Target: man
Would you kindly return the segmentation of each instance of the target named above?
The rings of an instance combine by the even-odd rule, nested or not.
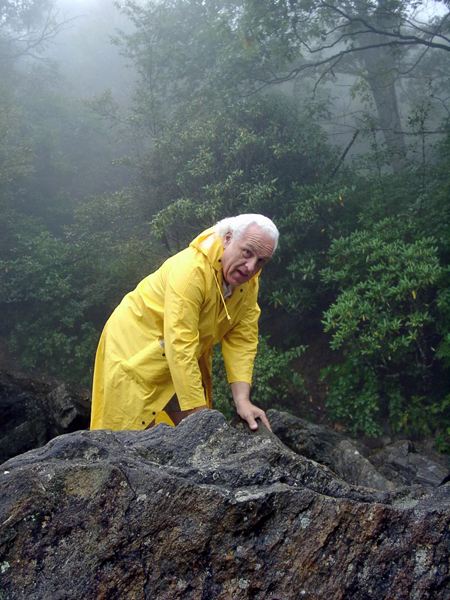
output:
[[[191,413],[212,407],[211,363],[213,346],[220,341],[229,383],[238,415],[247,421],[251,429],[257,429],[257,417],[270,429],[265,413],[250,402],[250,386],[258,339],[258,320],[260,312],[257,302],[259,272],[272,255],[278,243],[278,230],[271,220],[261,215],[244,214],[222,220],[201,234],[184,250],[170,258],[155,272],[139,283],[135,290],[125,296],[106,324],[99,343],[95,364],[92,401],[91,429],[145,429],[153,425],[158,414],[164,410],[175,425]]]

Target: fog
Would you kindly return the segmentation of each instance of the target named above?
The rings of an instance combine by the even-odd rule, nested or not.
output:
[[[66,23],[61,33],[47,46],[46,55],[58,62],[65,79],[71,87],[74,94],[87,98],[101,93],[108,89],[112,90],[116,99],[124,103],[128,103],[136,78],[130,65],[120,54],[118,47],[111,43],[112,36],[116,36],[118,28],[127,32],[131,27],[128,19],[121,14],[111,1],[106,0],[90,1],[57,0],[58,18]]]
[[[260,212],[272,217],[282,230],[280,250],[261,285],[261,330],[284,349],[307,346],[316,334],[324,347],[350,357],[336,389],[336,397],[351,398],[349,372],[368,374],[372,387],[364,391],[371,423],[373,406],[385,417],[378,398],[390,397],[398,427],[407,422],[404,403],[414,394],[420,400],[434,394],[437,416],[447,387],[432,386],[450,353],[442,340],[448,335],[445,266],[448,261],[448,134],[450,111],[450,50],[447,9],[443,3],[414,15],[415,3],[399,13],[397,3],[307,3],[170,0],[166,2],[122,2],[120,11],[112,1],[58,1],[48,14],[49,0],[18,1],[0,6],[0,303],[1,310],[0,335],[25,370],[43,369],[69,381],[88,382],[99,334],[112,309],[136,283],[218,218],[239,212]],[[369,298],[361,298],[365,289],[374,291]]]
[[[56,18],[64,23],[62,30],[56,38],[47,43],[43,56],[57,62],[60,72],[74,99],[91,100],[107,91],[111,92],[111,101],[117,104],[121,112],[120,118],[126,119],[133,102],[133,96],[137,83],[143,75],[136,72],[132,59],[123,57],[117,44],[111,44],[112,37],[117,40],[118,31],[130,33],[134,28],[127,16],[111,1],[58,0],[56,4]],[[363,89],[366,84],[360,76],[367,63],[353,59],[341,62],[339,68],[325,69],[321,75],[315,68],[303,71],[286,83],[262,87],[264,93],[281,92],[317,104],[321,103],[328,106],[319,119],[329,136],[330,142],[345,148],[354,137],[355,131],[363,128],[368,115],[374,115],[386,106],[385,126],[396,130],[403,129],[413,109],[410,101],[412,89],[420,96],[422,87],[427,85],[427,50],[425,46],[422,58],[420,49],[399,67],[395,76],[398,106],[394,107],[386,97],[374,98]],[[440,75],[438,66],[429,97],[432,105],[428,111],[429,127],[439,130],[439,124],[447,108],[447,93],[440,88],[446,77]],[[429,3],[421,6],[420,10],[411,13],[420,25],[425,20],[445,17],[445,9],[440,3]],[[348,157],[366,153],[367,143],[359,135],[351,148]],[[329,45],[328,38],[324,44],[324,56],[336,54],[345,49],[343,42],[340,46]],[[186,32],[180,26],[180,39],[172,41],[174,49],[185,43]],[[379,78],[378,89],[382,90],[386,83],[386,75],[380,74]],[[165,100],[166,110],[170,111],[173,98],[169,95]],[[410,70],[416,61],[415,75],[412,79]],[[175,82],[172,89],[178,93],[181,87]],[[383,125],[377,134],[379,139],[383,138]],[[390,119],[388,113],[392,115],[398,113],[397,121]],[[448,43],[445,38],[437,37],[438,42]],[[255,69],[256,82],[260,75]],[[290,67],[295,70],[295,59]],[[180,85],[186,86],[181,76]],[[158,69],[163,70],[165,65],[159,65]],[[438,60],[445,58],[442,52]],[[153,30],[149,35],[157,36]],[[204,60],[193,56],[193,60]],[[168,90],[172,86],[164,84]],[[401,70],[406,74],[400,77]],[[145,6],[145,2],[136,4]]]

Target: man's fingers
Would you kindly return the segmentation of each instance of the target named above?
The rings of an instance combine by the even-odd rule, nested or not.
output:
[[[247,415],[246,418],[248,424],[251,430],[256,430],[258,429],[258,425],[255,419],[260,419],[265,426],[269,431],[272,431],[268,420],[264,412],[265,411],[259,411],[258,409],[258,412],[254,414]]]
[[[259,408],[254,405],[248,400],[244,402],[236,402],[237,407],[237,411],[239,415],[242,419],[246,421],[250,429],[254,431],[258,429],[258,425],[255,419],[260,419],[264,426],[270,431],[272,431],[268,420],[263,410]]]
[[[246,418],[248,424],[251,430],[257,430],[258,428],[258,426],[255,419],[254,419],[252,415],[248,415]]]
[[[267,428],[270,432],[271,430],[272,432],[270,424],[265,414],[266,413],[262,413],[259,417],[263,423]]]

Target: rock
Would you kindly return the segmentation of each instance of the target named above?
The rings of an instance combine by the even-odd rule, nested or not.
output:
[[[445,485],[433,490],[416,487],[388,493],[347,484],[325,467],[294,453],[262,426],[254,433],[241,423],[233,427],[217,411],[203,411],[188,417],[177,429],[161,424],[151,430],[138,432],[81,431],[57,437],[43,447],[4,462],[0,471],[0,595],[5,600],[80,599],[137,600],[220,600],[300,600],[372,600],[443,600],[450,597],[449,553],[450,547],[450,487]]]
[[[63,385],[54,390],[47,384],[25,379],[19,379],[4,371],[0,371],[0,463],[12,457],[32,449],[42,446],[55,436],[87,427],[89,423],[90,404],[88,398],[69,390]]]
[[[267,413],[273,432],[293,451],[327,466],[342,479],[354,485],[361,485],[385,491],[405,486],[421,485],[427,487],[436,487],[450,480],[450,459],[428,448],[427,452],[431,457],[417,452],[420,447],[425,448],[425,444],[414,444],[410,441],[401,441],[389,444],[381,450],[374,452],[360,442],[348,438],[341,433],[306,421],[276,410],[269,410]]]
[[[331,467],[333,462],[329,457],[330,451],[347,438],[340,433],[331,429],[315,424],[278,410],[270,409],[267,413],[272,429],[283,442],[301,455]]]
[[[327,466],[342,479],[354,485],[360,485],[386,491],[397,487],[367,459],[371,452],[361,444],[350,440],[342,434],[276,410],[269,410],[267,413],[273,432],[293,451]]]
[[[62,384],[48,394],[46,398],[46,409],[49,422],[49,431],[50,439],[62,434],[88,428],[90,420],[90,400],[85,396],[75,393],[64,384]]]
[[[0,463],[11,457],[26,451],[43,445],[49,441],[46,424],[42,407],[45,397],[51,389],[44,384],[38,384],[30,380],[18,380],[8,373],[0,372]]]
[[[371,458],[371,462],[377,467],[379,471],[392,481],[400,485],[410,485],[419,484],[425,486],[433,487],[438,486],[449,479],[450,475],[449,469],[438,462],[415,452],[415,448],[413,443],[409,441],[400,441],[386,447],[378,452]]]
[[[334,447],[330,454],[330,459],[333,465],[333,471],[340,477],[349,483],[368,487],[380,490],[392,490],[396,488],[396,485],[381,473],[368,459],[363,456],[353,443],[348,440],[343,440]]]

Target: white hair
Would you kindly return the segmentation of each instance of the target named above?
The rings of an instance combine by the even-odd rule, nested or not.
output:
[[[274,243],[274,252],[278,246],[279,232],[272,220],[265,216],[260,214],[241,214],[236,216],[225,218],[216,223],[214,227],[216,234],[223,239],[229,231],[232,233],[234,239],[239,239],[250,225],[255,224],[265,233],[268,234]]]

